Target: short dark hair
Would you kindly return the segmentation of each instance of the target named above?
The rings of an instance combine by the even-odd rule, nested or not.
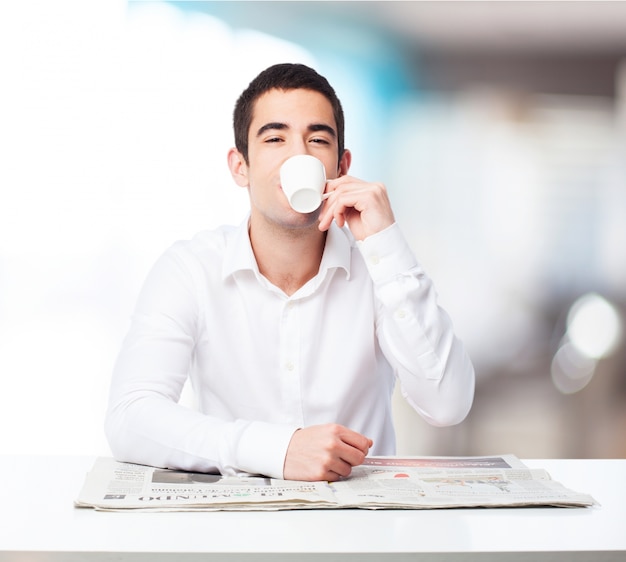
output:
[[[308,66],[301,64],[284,63],[274,65],[261,72],[249,85],[236,102],[233,118],[233,124],[236,148],[248,163],[248,138],[249,130],[253,116],[253,110],[255,103],[260,96],[269,91],[275,89],[283,90],[306,89],[318,92],[325,96],[329,101],[332,107],[337,129],[338,155],[340,160],[344,150],[344,116],[342,106],[334,90],[327,79]]]

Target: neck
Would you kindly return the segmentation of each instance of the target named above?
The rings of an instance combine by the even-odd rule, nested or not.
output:
[[[279,226],[255,221],[251,216],[249,232],[252,248],[261,274],[288,295],[293,294],[318,273],[324,249],[326,234],[317,228],[317,222],[310,226],[302,228],[283,228]]]

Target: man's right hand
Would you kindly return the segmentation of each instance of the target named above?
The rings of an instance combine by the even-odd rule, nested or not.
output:
[[[293,435],[288,448],[285,460],[283,474],[284,478],[290,480],[317,481],[335,481],[350,475],[352,467],[362,464],[370,449],[373,444],[372,440],[343,426],[336,424],[325,424],[299,429]]]

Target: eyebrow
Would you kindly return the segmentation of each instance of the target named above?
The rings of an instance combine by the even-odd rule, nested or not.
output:
[[[336,133],[335,129],[328,125],[321,123],[317,123],[319,124],[312,124],[308,126],[309,131],[316,132],[323,131],[328,133],[334,138],[336,138]]]
[[[290,128],[286,123],[276,122],[270,122],[260,127],[256,134],[257,137],[261,136],[264,133],[269,130],[285,130]],[[317,132],[322,131],[326,132],[335,138],[337,137],[336,132],[333,127],[326,124],[320,123],[314,123],[309,125],[307,129],[312,132]]]

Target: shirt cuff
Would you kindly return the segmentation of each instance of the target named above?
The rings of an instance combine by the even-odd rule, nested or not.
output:
[[[273,478],[282,479],[285,459],[289,444],[294,433],[299,427],[288,425],[274,424],[263,422],[250,422],[240,436],[236,448],[237,468],[241,471],[253,474],[259,474]]]
[[[402,233],[398,225],[395,223],[385,229],[356,243],[364,259],[372,280],[377,284],[388,282],[399,275],[405,274],[418,266],[417,260]]]

